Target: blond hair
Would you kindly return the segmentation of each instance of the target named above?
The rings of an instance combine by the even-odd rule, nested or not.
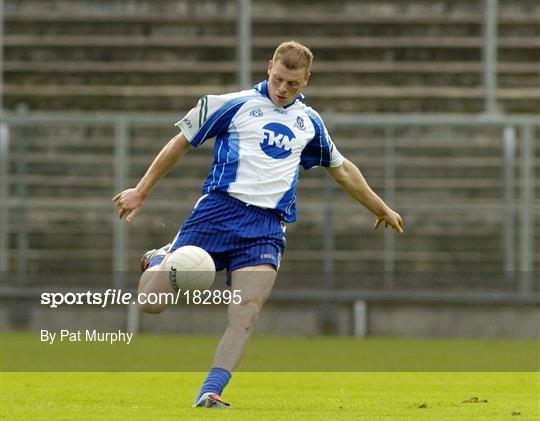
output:
[[[291,70],[305,68],[308,74],[310,71],[313,59],[313,54],[307,47],[295,41],[287,41],[279,45],[276,49],[273,56],[272,61],[275,62],[279,60],[285,67]]]

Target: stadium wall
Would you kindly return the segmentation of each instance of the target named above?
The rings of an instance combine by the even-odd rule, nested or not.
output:
[[[540,307],[536,305],[484,305],[405,303],[370,303],[367,307],[367,335],[383,337],[450,338],[473,338],[540,339]],[[19,330],[21,321],[26,323],[29,330],[37,332],[41,329],[56,330],[96,329],[100,331],[125,330],[126,307],[114,306],[106,310],[83,306],[51,310],[40,305],[19,308],[26,314],[18,320],[8,313],[10,305],[3,305],[0,311],[1,330],[5,332]],[[176,306],[159,315],[141,315],[140,331],[147,333],[190,334],[221,334],[226,323],[224,306],[202,306],[195,308]],[[318,304],[284,304],[268,303],[261,315],[256,330],[256,334],[269,335],[321,335]],[[337,335],[351,335],[353,331],[353,314],[351,305],[340,305],[335,307]]]
[[[99,2],[89,0],[5,0],[4,105],[9,111],[26,102],[30,112],[42,110],[113,110],[175,111],[179,116],[193,104],[198,95],[236,88],[235,47],[235,1],[179,1],[122,0]],[[311,105],[324,110],[329,107],[338,112],[448,112],[475,113],[483,111],[481,69],[482,0],[411,1],[254,1],[253,79],[264,77],[265,63],[276,42],[293,37],[312,45],[317,57],[309,96]],[[500,132],[414,129],[396,131],[396,202],[407,218],[409,235],[396,241],[396,272],[449,271],[456,274],[450,282],[434,285],[415,278],[412,284],[396,282],[395,287],[516,292],[517,283],[496,279],[472,284],[457,275],[462,267],[502,272],[504,210],[502,206],[503,152]],[[27,139],[27,162],[14,153],[10,154],[10,209],[8,270],[18,271],[19,221],[28,218],[28,272],[54,273],[69,266],[84,274],[113,267],[110,200],[114,191],[112,171],[114,128],[96,129],[78,123],[75,130],[54,127],[50,132],[24,128],[14,130],[13,139]],[[391,336],[521,337],[538,338],[539,306],[371,303],[368,307],[368,334]],[[500,0],[498,83],[501,112],[539,112],[538,78],[539,3],[526,0]],[[170,198],[181,198],[189,207],[198,197],[200,183],[207,171],[208,150],[181,171],[171,174],[154,197],[160,206],[150,205],[140,219],[141,224],[130,232],[129,268],[136,268],[141,251],[167,242],[189,209],[180,209]],[[352,276],[339,278],[337,287],[359,286],[359,270],[376,273],[374,284],[381,284],[383,237],[371,232],[369,215],[344,208],[349,199],[343,194],[335,194],[335,265]],[[302,221],[290,228],[285,269],[323,271],[321,220],[325,217],[317,208],[325,178],[310,172],[302,181],[300,202],[313,206],[302,211]],[[24,301],[2,301],[1,323],[11,330],[25,324],[34,331],[42,325],[84,323],[105,329],[125,326],[125,308],[114,308],[104,313],[88,307],[54,311]],[[337,145],[360,165],[377,191],[384,191],[387,162],[383,155],[388,131],[333,130]],[[141,331],[217,333],[224,327],[224,309],[174,309],[159,317],[142,316]],[[319,305],[270,304],[260,319],[258,333],[320,334]],[[166,126],[132,130],[129,180],[137,180],[172,129],[172,118]],[[352,333],[352,306],[338,307],[336,330],[341,334]],[[540,138],[536,128],[532,134],[534,174],[539,174]],[[30,205],[23,213],[17,205],[16,192],[26,186]],[[417,204],[447,205],[439,214]],[[540,249],[540,229],[534,231],[534,250]],[[535,177],[534,197],[540,197],[540,177]],[[17,174],[23,162],[31,169],[28,175]],[[533,279],[531,290],[540,291],[540,279]],[[534,253],[534,268],[538,272],[540,258]],[[512,194],[516,199],[521,194],[517,182]],[[305,277],[306,286],[314,287],[313,277]],[[513,173],[519,181],[520,167],[517,163]],[[14,142],[13,151],[25,149]],[[534,221],[540,216],[535,205]],[[308,4],[311,15],[303,14]],[[517,145],[516,160],[522,155]]]

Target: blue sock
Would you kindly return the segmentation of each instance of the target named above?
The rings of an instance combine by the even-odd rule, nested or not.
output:
[[[204,393],[215,393],[221,395],[225,387],[228,383],[232,375],[228,370],[221,368],[217,367],[213,367],[210,371],[208,375],[203,384],[196,401],[197,402]]]

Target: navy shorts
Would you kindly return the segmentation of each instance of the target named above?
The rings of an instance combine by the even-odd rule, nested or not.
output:
[[[280,259],[285,247],[285,224],[276,212],[247,204],[222,192],[213,192],[200,199],[173,241],[169,252],[173,252],[180,247],[188,245],[197,246],[207,251],[213,258],[217,271],[225,269],[230,272],[243,267],[267,264],[271,265],[277,270],[280,264]],[[150,261],[150,266],[154,266],[160,263],[163,258],[157,258]]]

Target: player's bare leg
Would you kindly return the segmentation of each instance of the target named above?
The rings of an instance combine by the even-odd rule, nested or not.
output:
[[[228,309],[228,322],[226,330],[216,350],[213,366],[224,368],[232,372],[236,367],[242,357],[256,322],[263,306],[270,294],[277,274],[272,265],[260,265],[240,269],[233,272],[231,289],[240,291],[241,300],[239,304],[230,303]]]
[[[173,301],[166,299],[164,294],[177,294],[169,282],[165,265],[170,254],[168,254],[160,264],[146,269],[139,280],[138,294],[145,294],[147,298],[149,294],[160,294],[162,299],[161,301],[155,304],[144,303],[139,304],[139,307],[143,312],[153,314],[158,314],[164,311]]]
[[[269,296],[275,281],[277,273],[272,265],[259,265],[238,269],[232,273],[232,290],[240,291],[241,302],[237,304],[230,302],[228,309],[228,322],[226,330],[216,350],[213,363],[213,367],[205,381],[196,401],[196,406],[200,406],[220,408],[225,408],[229,405],[222,401],[220,395],[224,388],[231,378],[231,374],[241,360],[259,315],[265,302]]]

